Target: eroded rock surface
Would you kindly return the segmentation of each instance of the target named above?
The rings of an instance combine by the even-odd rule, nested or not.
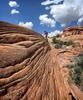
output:
[[[64,31],[62,35],[62,37],[64,37],[72,35],[80,35],[78,34],[83,35],[83,26],[76,26],[78,27],[74,26],[76,27],[69,27],[64,29]]]
[[[2,22],[0,22],[0,100],[75,100],[83,100],[83,93],[76,87],[72,84],[67,81],[65,83],[58,61],[58,51],[54,50],[56,49],[51,49],[51,48],[48,42],[39,34],[35,32],[25,28],[14,25],[8,23]]]

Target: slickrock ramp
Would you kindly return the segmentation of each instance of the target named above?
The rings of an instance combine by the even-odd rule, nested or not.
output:
[[[4,22],[0,22],[0,100],[83,100],[83,98],[82,93],[78,89],[76,86],[75,90],[73,85],[68,83],[68,82],[64,83],[64,78],[61,73],[59,65],[57,60],[57,51],[53,49],[52,51],[49,45],[49,43],[47,43],[41,35],[35,32],[25,28],[7,23]]]

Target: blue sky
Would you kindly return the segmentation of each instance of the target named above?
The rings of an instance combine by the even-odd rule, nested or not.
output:
[[[52,34],[57,34],[55,33],[57,32],[62,31],[64,28],[65,27],[79,25],[83,25],[83,9],[82,4],[83,6],[83,1],[81,0],[64,0],[63,3],[59,4],[58,3],[63,0],[1,0],[0,7],[0,20],[3,21],[9,22],[11,23],[18,24],[22,26],[27,27],[41,33],[45,30],[51,33]],[[82,13],[80,13],[81,11],[82,9]],[[70,5],[71,3],[71,7]],[[52,32],[56,32],[54,33]]]

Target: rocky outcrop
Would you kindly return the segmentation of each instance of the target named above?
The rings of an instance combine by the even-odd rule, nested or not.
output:
[[[65,28],[65,30],[63,32],[62,37],[64,37],[72,35],[80,35],[78,34],[83,35],[83,27],[79,26],[77,27],[71,27]]]
[[[46,40],[39,34],[33,31],[22,27],[7,23],[3,22],[0,22],[0,100],[73,100],[73,98],[76,100],[82,100],[83,98],[83,93],[76,87],[72,84],[67,81],[68,80],[64,81],[64,78],[61,71],[60,66],[58,62],[58,51],[54,49],[51,49],[51,48],[47,40]]]

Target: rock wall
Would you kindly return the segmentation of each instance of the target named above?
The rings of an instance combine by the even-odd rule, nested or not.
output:
[[[72,35],[83,35],[83,27],[68,27],[70,28],[66,28],[63,32],[62,37],[64,37]]]

